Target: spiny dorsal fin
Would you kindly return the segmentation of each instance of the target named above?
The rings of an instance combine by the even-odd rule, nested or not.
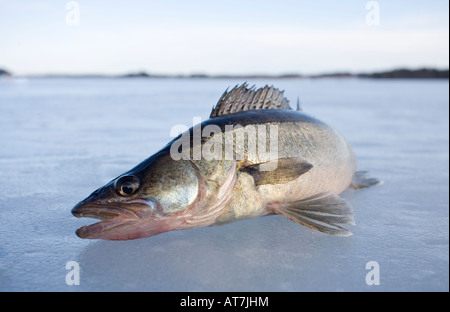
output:
[[[218,102],[213,108],[211,113],[210,118],[232,114],[245,111],[254,110],[278,109],[291,110],[289,102],[283,95],[284,91],[281,91],[271,86],[266,85],[265,87],[255,90],[255,86],[248,88],[247,82],[241,85],[237,85],[230,91],[226,90],[221,97]]]

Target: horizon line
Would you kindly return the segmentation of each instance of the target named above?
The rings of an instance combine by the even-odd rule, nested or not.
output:
[[[57,73],[35,74],[16,75],[3,68],[0,68],[0,76],[6,76],[26,78],[55,78],[59,77],[74,78],[95,78],[172,78],[227,78],[231,79],[236,78],[242,79],[243,78],[255,79],[262,78],[282,79],[303,78],[396,78],[396,76],[412,76],[411,78],[430,78],[449,78],[449,68],[443,68],[422,66],[414,68],[408,67],[398,67],[387,70],[379,70],[352,72],[353,71],[333,71],[320,73],[316,74],[288,73],[273,74],[265,73],[226,74],[222,73],[213,74],[201,72],[193,72],[188,74],[152,73],[144,70],[134,71],[130,71],[126,73],[118,74],[86,73]],[[420,77],[421,75],[427,77]]]

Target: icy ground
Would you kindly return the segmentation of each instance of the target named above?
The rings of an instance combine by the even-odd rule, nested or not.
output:
[[[353,237],[334,237],[311,231],[279,216],[246,220],[222,226],[170,232],[149,238],[118,242],[79,239],[74,233],[75,229],[93,220],[74,218],[70,209],[94,190],[148,157],[169,142],[171,127],[177,124],[191,126],[194,115],[206,118],[225,88],[243,82],[229,80],[119,79],[19,79],[0,81],[0,291],[91,291],[95,290],[204,291],[449,291],[449,81],[353,80],[302,80],[248,81],[260,87],[268,83],[284,90],[293,104],[299,95],[304,111],[332,125],[347,137],[359,159],[359,168],[384,181],[384,185],[369,189],[347,191],[342,195],[351,202],[356,213],[356,225],[350,227]],[[80,269],[80,285],[66,285],[66,263],[70,261],[78,261]],[[367,285],[366,276],[373,277],[373,268],[365,269],[370,260],[379,263],[380,285]]]

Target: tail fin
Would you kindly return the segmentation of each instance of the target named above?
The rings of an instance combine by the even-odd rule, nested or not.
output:
[[[368,178],[367,175],[367,171],[357,171],[354,176],[352,180],[352,182],[349,188],[354,189],[366,188],[369,187],[383,184],[383,181],[381,181],[375,178]]]

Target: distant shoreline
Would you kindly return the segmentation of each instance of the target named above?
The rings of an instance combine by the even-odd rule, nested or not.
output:
[[[85,75],[80,74],[76,75],[72,74],[55,74],[18,76],[24,78],[170,78],[189,79],[193,78],[212,79],[300,79],[304,78],[309,79],[334,78],[344,79],[347,78],[360,78],[383,79],[449,79],[449,69],[442,70],[430,68],[410,69],[396,69],[388,71],[384,71],[368,73],[356,73],[342,72],[319,74],[314,75],[290,74],[273,75],[267,74],[244,74],[240,75],[220,74],[215,75],[205,74],[190,74],[186,75],[168,74],[153,74],[145,72],[138,72],[119,75],[87,74]],[[0,76],[15,77],[14,74],[0,68]]]

